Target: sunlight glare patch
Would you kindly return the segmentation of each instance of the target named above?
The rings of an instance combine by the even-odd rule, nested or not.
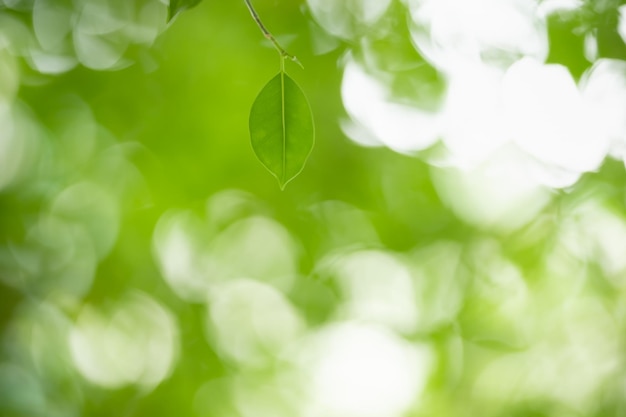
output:
[[[306,416],[322,415],[330,417],[400,417],[412,407],[419,403],[422,392],[432,370],[433,358],[430,348],[424,345],[412,344],[383,328],[352,322],[343,322],[328,326],[311,336],[311,340],[306,344],[303,359],[307,377],[311,383],[310,393],[312,402]]]
[[[415,293],[410,272],[406,266],[398,259],[389,253],[372,250],[364,250],[338,257],[333,263],[337,280],[344,298],[343,304],[338,311],[342,320],[353,320],[377,324],[387,327],[400,333],[410,334],[415,328],[418,318],[418,313],[415,302]]]
[[[510,146],[492,154],[490,159],[471,169],[437,168],[432,169],[435,188],[442,199],[461,219],[471,224],[489,229],[512,231],[531,221],[547,203],[550,197],[548,191],[528,175],[524,167],[526,157],[516,148]]]
[[[281,352],[303,335],[304,324],[298,312],[282,294],[271,286],[255,281],[238,278],[213,287],[208,302],[209,311],[207,323],[207,332],[219,348],[220,354],[240,366],[250,368],[261,368],[269,366],[280,357]]]
[[[202,226],[200,221],[189,212],[179,211],[170,211],[162,215],[155,228],[153,239],[153,252],[162,275],[168,285],[181,298],[190,301],[204,301],[208,290],[209,278],[206,273],[199,258],[198,248],[194,233]]]
[[[159,303],[143,293],[135,292],[123,298],[108,314],[91,306],[84,306],[69,337],[69,342],[74,363],[81,375],[91,382],[106,388],[118,388],[131,384],[136,384],[145,390],[151,390],[168,376],[175,361],[178,343],[176,322],[169,312]]]
[[[419,51],[432,63],[441,70],[448,71],[456,69],[459,65],[474,64],[482,62],[505,67],[522,56],[531,56],[539,60],[546,59],[548,52],[548,43],[546,23],[537,16],[535,2],[528,0],[517,1],[511,0],[490,0],[476,1],[454,0],[406,0],[414,23],[412,30],[413,39]]]
[[[598,136],[606,137],[610,141],[611,147],[610,154],[614,157],[622,159],[626,162],[626,62],[614,59],[600,59],[584,74],[581,83],[582,95],[588,107],[588,113],[593,120],[593,124],[598,130]]]
[[[544,64],[528,58],[519,61],[509,68],[503,80],[503,105],[507,114],[506,122],[514,142],[531,156],[548,165],[575,172],[584,172],[596,170],[605,158],[609,144],[607,138],[597,134],[597,129],[593,124],[581,95],[573,78],[564,66],[555,64]]]
[[[399,152],[407,152],[425,149],[434,143],[437,139],[440,127],[438,114],[420,110],[420,109],[391,101],[387,89],[378,81],[366,73],[364,69],[353,60],[349,58],[345,67],[341,91],[344,105],[349,115],[361,126],[367,129],[371,135],[390,148]],[[358,137],[354,141],[363,140]]]

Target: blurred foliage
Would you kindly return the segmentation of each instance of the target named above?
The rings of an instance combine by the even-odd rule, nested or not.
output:
[[[460,416],[626,416],[626,368],[624,361],[626,322],[626,123],[620,86],[626,85],[626,10],[623,1],[308,0],[256,0],[255,7],[284,47],[297,56],[307,69],[291,66],[290,74],[307,94],[315,116],[316,146],[303,173],[282,192],[255,157],[249,140],[248,115],[255,96],[279,68],[272,45],[263,40],[243,1],[205,1],[168,22],[168,3],[158,0],[0,0],[0,415],[9,417],[42,416],[327,416],[331,417]],[[562,116],[572,126],[593,115],[593,132],[581,142],[567,138],[548,155],[525,138],[493,147],[475,164],[473,152],[498,117],[473,118],[499,79],[516,94],[545,90],[565,100],[546,100],[548,112],[582,91],[583,111]],[[480,8],[502,6],[527,36],[518,44]],[[476,76],[472,64],[488,66],[488,76]],[[460,10],[467,25],[456,25],[453,12]],[[178,1],[175,11],[195,2]]]

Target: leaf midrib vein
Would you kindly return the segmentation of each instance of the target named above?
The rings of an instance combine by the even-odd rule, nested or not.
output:
[[[286,176],[286,128],[285,105],[285,75],[284,71],[281,71],[281,106],[282,128],[282,179],[281,181],[284,186]]]

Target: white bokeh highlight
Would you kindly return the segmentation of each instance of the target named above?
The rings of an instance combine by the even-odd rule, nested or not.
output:
[[[151,390],[168,376],[175,362],[178,348],[178,329],[174,318],[166,308],[146,294],[135,292],[126,296],[108,313],[90,306],[83,308],[69,337],[70,350],[76,368],[83,377],[92,383],[107,388],[119,388],[129,385],[136,385],[145,390]]]
[[[131,64],[131,60],[126,59],[124,55],[129,46],[138,44],[148,46],[153,43],[160,32],[165,29],[167,14],[167,3],[160,1],[151,1],[136,5],[134,2],[122,2],[114,0],[83,0],[63,3],[53,0],[33,0],[32,7],[34,40],[24,45],[20,45],[21,53],[27,56],[32,68],[44,74],[58,74],[66,72],[80,64],[93,70],[114,70],[123,68]]]
[[[460,66],[485,62],[497,65],[506,65],[521,56],[530,56],[542,61],[548,54],[548,45],[546,23],[536,13],[536,2],[529,0],[405,0],[413,21],[412,34],[414,43],[421,54],[439,69],[445,72],[455,71]]]
[[[400,333],[409,334],[416,328],[419,316],[415,300],[415,291],[410,270],[401,260],[389,253],[372,250],[365,250],[339,256],[329,261],[343,298],[343,302],[338,311],[339,318],[345,320],[355,320],[382,325]]]
[[[495,154],[488,160],[472,168],[463,169],[451,167],[431,169],[433,183],[441,199],[459,218],[470,224],[483,228],[504,231],[512,231],[530,222],[549,201],[549,191],[539,183],[524,169],[527,163],[527,157],[515,147],[509,147]]]
[[[433,354],[429,347],[408,342],[385,328],[353,322],[339,322],[328,326],[311,335],[300,354],[300,364],[304,371],[305,379],[309,384],[309,404],[304,415],[308,417],[322,415],[329,417],[400,417],[414,406],[419,406],[420,398],[433,366]]]
[[[453,206],[460,217],[479,224],[495,223],[523,225],[514,206],[528,207],[522,218],[529,219],[546,201],[548,189],[566,189],[575,185],[583,175],[598,171],[607,156],[626,159],[626,89],[625,63],[615,59],[599,59],[577,80],[564,65],[545,62],[549,51],[547,20],[554,13],[571,12],[582,6],[582,2],[557,0],[538,3],[530,0],[486,0],[482,1],[440,0],[405,0],[404,5],[410,17],[410,36],[416,51],[443,76],[446,82],[439,108],[428,111],[394,98],[390,86],[393,73],[383,73],[350,53],[344,59],[344,76],[342,82],[342,100],[350,119],[342,122],[344,133],[361,146],[384,146],[401,153],[412,154],[418,153],[432,165],[451,172],[436,175],[452,178],[459,172],[465,188],[461,190],[448,181],[435,181],[441,196]],[[496,198],[496,204],[478,208],[475,204],[453,203],[451,199],[464,200],[467,194]],[[499,179],[494,178],[493,168],[502,155],[506,155],[506,167],[498,170]],[[618,9],[620,16],[618,31],[624,37],[626,7]],[[590,59],[596,60],[595,53],[586,47]],[[470,179],[478,171],[482,180]],[[486,191],[498,182],[497,191]],[[481,210],[491,214],[478,218]],[[367,40],[369,35],[361,34],[359,39]],[[589,39],[588,45],[595,45],[596,39]],[[357,7],[348,2],[341,7]],[[317,18],[324,24],[321,13]],[[503,190],[514,187],[518,190]]]
[[[219,349],[219,353],[223,358],[248,369],[258,369],[270,366],[279,358],[283,350],[302,337],[305,327],[304,323],[298,312],[290,303],[283,294],[267,284],[245,279],[238,279],[226,282],[212,288],[208,303],[207,330],[209,337]]]
[[[370,26],[376,23],[384,14],[391,4],[392,0],[346,0],[342,1],[330,0],[307,0],[308,7],[313,16],[323,29],[329,33],[340,38],[350,39],[360,34]]]
[[[613,157],[621,159],[626,158],[626,62],[613,59],[600,59],[584,74],[581,83],[581,92],[587,106],[588,116],[593,119],[593,124],[597,131],[596,136],[603,140],[608,140],[610,145],[610,153]]]
[[[507,114],[506,123],[513,141],[531,156],[548,166],[552,166],[573,172],[586,172],[596,170],[600,165],[608,151],[608,140],[601,135],[596,135],[595,125],[588,114],[587,107],[570,73],[564,66],[553,64],[546,65],[526,57],[509,68],[503,81],[503,105]]]
[[[364,68],[348,57],[345,69],[341,92],[343,101],[347,112],[357,124],[349,127],[347,134],[352,134],[358,142],[363,142],[374,145],[378,142],[398,152],[408,152],[424,149],[434,144],[438,137],[439,129],[439,115],[433,113],[391,101],[390,93],[384,85],[366,72]],[[357,127],[363,127],[367,133],[358,130]]]

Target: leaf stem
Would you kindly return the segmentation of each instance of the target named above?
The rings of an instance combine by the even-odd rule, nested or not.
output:
[[[281,56],[281,71],[284,71],[284,58],[287,58],[294,62],[303,68],[302,64],[299,61],[296,56],[290,54],[281,46],[273,35],[269,31],[265,26],[261,20],[258,14],[254,8],[250,0],[244,0],[245,3],[253,19],[254,20],[266,39],[270,40],[275,48]]]

